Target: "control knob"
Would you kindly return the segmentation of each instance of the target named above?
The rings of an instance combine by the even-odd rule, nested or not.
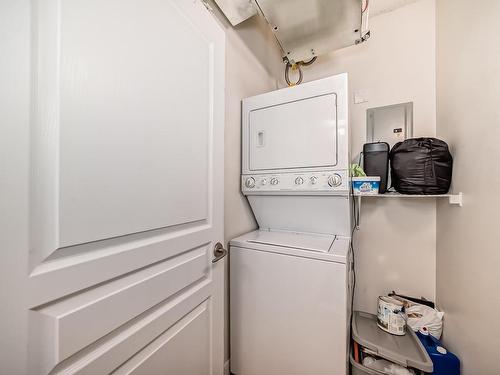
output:
[[[310,181],[312,185],[315,185],[317,183],[317,179],[319,179],[315,176],[311,176],[313,177],[310,177]]]
[[[278,178],[274,178],[276,177],[272,178],[271,179],[270,181],[271,185],[277,185],[279,182]]]
[[[302,185],[304,183],[304,179],[301,177],[297,177],[295,180],[295,184],[298,185]]]
[[[252,177],[248,177],[245,181],[245,186],[248,188],[253,188],[255,185],[255,179]]]
[[[328,183],[330,187],[337,187],[341,185],[342,183],[342,177],[338,174],[334,174],[328,178]]]

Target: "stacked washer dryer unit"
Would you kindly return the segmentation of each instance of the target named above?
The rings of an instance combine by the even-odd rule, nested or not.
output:
[[[231,372],[236,375],[343,375],[347,373],[347,356],[350,300],[349,287],[349,252],[351,228],[351,217],[349,172],[349,146],[347,73],[245,99],[242,110],[242,191],[247,197],[259,225],[259,229],[230,241]]]

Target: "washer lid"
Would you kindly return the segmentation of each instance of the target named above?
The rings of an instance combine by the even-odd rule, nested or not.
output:
[[[298,233],[294,232],[270,231],[255,231],[255,236],[247,241],[251,243],[264,244],[298,249],[321,252],[328,252],[331,246],[335,240],[335,236],[331,235],[322,235]]]
[[[345,263],[349,246],[349,238],[332,235],[292,232],[271,230],[257,230],[234,239],[230,242],[231,246],[235,246],[246,249],[264,251],[304,257],[326,260]]]

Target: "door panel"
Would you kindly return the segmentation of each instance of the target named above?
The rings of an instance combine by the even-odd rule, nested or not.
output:
[[[67,246],[159,228],[208,219],[208,142],[210,123],[210,78],[211,47],[201,30],[192,23],[174,2],[162,0],[113,0],[65,0],[60,3],[59,11],[60,55],[59,135],[60,139],[59,170],[59,247]],[[119,185],[127,188],[116,189]]]
[[[132,357],[179,320],[179,318],[184,316],[210,297],[210,281],[203,281],[194,285],[185,292],[169,300],[163,302],[120,327],[56,366],[51,374],[72,374],[85,375],[106,374],[110,373],[124,363],[124,360]],[[214,374],[221,373],[217,371],[213,371]],[[211,373],[205,370],[205,374]]]
[[[57,298],[57,295],[68,294],[145,266],[176,256],[187,249],[191,249],[202,243],[208,243],[213,232],[212,226],[207,224],[202,226],[194,226],[188,229],[167,228],[170,230],[159,230],[76,246],[57,250],[36,268],[30,275],[31,299],[34,305],[44,304]],[[93,273],[90,281],[88,274]],[[64,284],[59,282],[65,280]]]
[[[54,351],[54,357],[62,360],[77,352],[101,337],[122,325],[142,312],[178,292],[186,286],[207,278],[207,259],[210,254],[208,247],[204,246],[133,273],[108,282],[104,284],[67,297],[33,310],[32,318],[33,326],[40,330],[41,336],[36,342],[47,341],[47,346],[60,349]],[[43,329],[48,326],[54,329]],[[79,328],[89,326],[84,330]]]
[[[34,145],[35,209],[39,216],[51,220],[38,236],[46,249],[40,249],[42,259],[58,248],[139,232],[208,220],[209,150],[212,105],[214,100],[214,50],[203,29],[194,26],[174,1],[149,0],[145,3],[138,0],[77,1],[39,0],[33,22],[36,37],[35,114]]]
[[[192,311],[156,339],[149,345],[118,369],[112,374],[121,375],[129,374],[138,375],[153,375],[164,374],[187,375],[200,375],[205,374],[205,369],[209,366],[210,354],[208,350],[208,342],[210,334],[207,329],[209,317],[209,303],[205,302]],[[189,350],[185,349],[189,346]]]
[[[31,109],[31,176],[25,182],[31,193],[29,215],[30,247],[26,250],[26,264],[16,264],[16,280],[23,279],[27,283],[15,284],[28,316],[28,356],[8,368],[27,366],[31,374],[108,374],[140,357],[140,369],[173,367],[186,372],[193,366],[199,374],[221,374],[223,365],[223,263],[212,264],[214,244],[223,239],[224,34],[201,1],[167,0],[33,0],[30,18],[32,83]],[[187,361],[177,353],[193,349],[198,357]],[[145,354],[161,338],[160,355]]]

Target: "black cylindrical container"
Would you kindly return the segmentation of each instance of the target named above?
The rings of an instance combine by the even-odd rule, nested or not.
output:
[[[363,168],[367,176],[380,176],[380,186],[379,193],[382,194],[387,191],[387,186],[389,166],[389,155],[390,147],[388,143],[384,142],[379,142],[375,143],[368,143],[363,145]]]

